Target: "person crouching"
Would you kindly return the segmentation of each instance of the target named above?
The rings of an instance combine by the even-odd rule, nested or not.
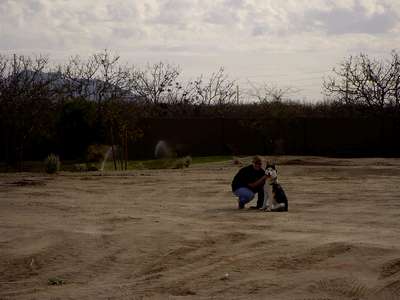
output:
[[[257,205],[250,208],[261,208],[263,204],[264,200],[264,191],[263,186],[265,182],[266,178],[265,172],[262,167],[262,160],[260,156],[255,156],[252,161],[252,164],[245,167],[241,168],[238,172],[234,177],[231,185],[233,194],[238,197],[238,209],[243,209],[247,203],[251,201],[254,197],[257,192],[258,198]]]

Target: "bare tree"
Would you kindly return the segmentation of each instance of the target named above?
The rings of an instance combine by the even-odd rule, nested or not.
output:
[[[399,107],[400,67],[399,55],[393,50],[390,60],[371,59],[367,54],[361,54],[355,57],[351,56],[339,65],[339,67],[333,69],[333,75],[328,77],[324,81],[323,87],[327,96],[345,104],[366,106],[373,111],[382,113],[387,106],[393,106],[398,112]]]
[[[394,109],[396,116],[400,116],[400,57],[398,53],[394,51],[391,52],[392,59],[390,63],[391,65],[393,74],[391,84],[392,89],[391,87],[389,98],[389,103],[390,107],[394,108]]]
[[[120,56],[113,54],[108,50],[105,50],[94,54],[84,61],[78,56],[71,58],[67,65],[63,67],[64,82],[64,91],[66,96],[73,99],[80,98],[91,101],[95,101],[97,108],[97,124],[105,124],[110,143],[113,148],[112,154],[115,168],[117,168],[116,155],[116,151],[114,145],[119,144],[120,148],[124,148],[124,157],[125,163],[121,163],[121,167],[127,164],[128,141],[132,139],[131,136],[139,136],[138,131],[132,124],[132,122],[127,122],[128,119],[135,120],[138,118],[133,114],[128,117],[120,107],[125,107],[125,102],[128,102],[134,98],[133,89],[135,86],[135,68],[120,64]]]
[[[14,55],[14,57],[0,56],[0,113],[2,124],[2,128],[6,128],[4,136],[4,142],[6,161],[12,162],[13,161],[17,162],[18,168],[22,171],[24,156],[24,148],[27,142],[33,135],[42,134],[50,128],[50,115],[54,109],[55,95],[57,91],[55,84],[59,78],[59,74],[49,66],[49,61],[48,57],[40,56],[34,58]]]
[[[177,79],[180,73],[180,69],[175,66],[161,62],[152,65],[148,64],[144,70],[137,70],[130,75],[132,75],[130,83],[131,89],[134,94],[147,103],[154,104],[158,104],[164,102],[171,101],[171,96],[174,91],[182,89]]]
[[[94,57],[90,57],[89,59],[85,61],[79,56],[75,56],[70,58],[68,63],[60,68],[63,79],[63,82],[60,97],[62,94],[65,98],[70,99],[78,98],[85,99],[95,99],[96,90],[93,87],[93,83],[96,78],[96,74],[100,66]]]
[[[99,67],[96,74],[96,86],[97,100],[100,102],[118,98],[118,99],[123,98],[129,97],[131,94],[132,83],[131,79],[132,69],[125,65],[119,64],[120,56],[111,54],[108,50],[104,50],[102,53],[98,53],[93,55],[94,60],[96,61]]]
[[[132,110],[133,106],[129,106],[125,105],[133,95],[132,91],[135,85],[134,68],[120,65],[119,62],[120,56],[112,55],[106,49],[104,52],[96,54],[93,57],[99,67],[98,68],[96,74],[95,88],[96,92],[96,98],[103,111],[100,117],[104,118],[109,131],[114,164],[114,168],[117,169],[116,156],[114,145],[119,144],[122,155],[120,155],[120,165],[121,169],[127,169],[128,153],[128,142],[141,136],[141,131],[136,128],[137,115],[135,110]],[[129,115],[125,114],[129,111]]]
[[[212,73],[208,80],[204,80],[202,75],[196,81],[195,79],[194,84],[196,93],[195,98],[195,103],[202,105],[222,105],[231,104],[236,102],[236,85],[235,81],[229,79],[229,77],[225,73],[222,67],[216,72]]]
[[[131,92],[131,75],[133,71],[128,67],[119,64],[120,56],[114,55],[108,50],[104,50],[103,52],[95,53],[86,60],[82,60],[79,56],[72,57],[67,64],[61,69],[64,79],[64,91],[67,97],[74,98],[81,98],[95,101],[100,105],[105,101],[114,98],[128,97]]]
[[[194,103],[196,94],[197,94],[197,90],[195,84],[191,81],[184,83],[186,84],[181,84],[181,83],[177,81],[167,90],[167,94],[165,96],[165,102],[172,105],[190,105]]]
[[[247,93],[251,98],[255,99],[260,103],[281,102],[285,100],[289,100],[289,96],[300,91],[290,86],[282,87],[272,84],[265,83],[257,84],[249,81],[250,88]]]
[[[126,170],[128,166],[128,146],[130,142],[135,141],[143,136],[143,131],[138,126],[139,115],[138,106],[134,105],[125,99],[121,99],[115,98],[105,103],[105,119],[109,132],[110,139],[112,147],[112,152],[114,165],[114,169],[118,169],[117,156],[119,159],[119,167]],[[114,148],[114,145],[118,145],[119,151],[119,155],[116,155],[118,150]]]

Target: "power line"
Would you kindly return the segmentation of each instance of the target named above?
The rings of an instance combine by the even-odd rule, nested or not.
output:
[[[273,74],[262,74],[246,76],[248,78],[267,77],[277,77],[284,76],[282,77],[288,76],[292,76],[295,74],[293,73],[277,73]],[[324,74],[332,71],[330,70],[322,70],[318,71],[298,71],[294,73],[304,74],[308,74],[306,75],[313,74]]]
[[[284,79],[282,80],[287,80],[291,82],[296,82],[310,80],[321,80],[324,78],[322,77],[304,77],[302,78],[288,79]],[[238,81],[243,81],[246,79],[241,79]]]

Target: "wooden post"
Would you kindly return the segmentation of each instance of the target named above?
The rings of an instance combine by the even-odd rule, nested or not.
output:
[[[111,137],[111,144],[112,154],[114,166],[114,169],[117,170],[116,156],[115,153],[114,144],[114,140],[113,129],[111,125],[110,129]]]
[[[125,152],[124,150],[125,154],[125,170],[129,169],[128,168],[128,129],[126,126],[125,131]]]

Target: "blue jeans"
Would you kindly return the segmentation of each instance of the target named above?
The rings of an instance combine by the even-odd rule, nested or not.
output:
[[[233,193],[239,198],[239,202],[244,205],[249,202],[254,198],[255,194],[254,192],[249,189],[245,187],[243,187],[236,189]]]

